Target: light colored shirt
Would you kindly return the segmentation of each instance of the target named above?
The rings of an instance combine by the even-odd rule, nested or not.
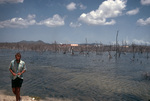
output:
[[[26,66],[24,61],[20,60],[20,63],[17,63],[16,60],[12,60],[10,64],[9,69],[11,69],[14,73],[18,74],[17,73],[23,72],[21,71],[26,70]],[[23,79],[23,73],[22,75],[18,75],[14,76],[11,74],[11,79],[13,79],[13,80],[17,78],[18,77],[22,79]]]

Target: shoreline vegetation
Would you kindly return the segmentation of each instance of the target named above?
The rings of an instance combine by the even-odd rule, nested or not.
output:
[[[110,45],[106,45],[102,43],[87,43],[87,40],[86,43],[80,44],[67,44],[57,43],[55,40],[55,42],[50,44],[48,43],[44,43],[44,42],[40,40],[38,41],[23,41],[11,43],[6,42],[2,43],[1,41],[0,45],[0,49],[10,49],[14,50],[31,51],[37,51],[42,52],[46,51],[61,52],[65,53],[70,52],[72,51],[81,53],[88,52],[104,52],[109,51],[107,52],[114,51],[115,51],[119,53],[120,52],[135,52],[133,53],[139,52],[141,53],[146,52],[150,52],[150,45],[144,44],[146,45],[138,45],[134,43],[130,44],[130,45],[125,42],[121,42],[123,43],[121,45],[116,42],[116,44]]]
[[[150,45],[144,44],[146,45],[138,45],[134,43],[130,44],[130,45],[125,42],[122,42],[121,46],[116,39],[116,44],[110,45],[106,45],[101,43],[87,43],[87,39],[85,44],[64,44],[55,42],[50,44],[49,43],[45,43],[42,41],[41,40],[37,41],[22,41],[13,43],[9,43],[5,42],[6,43],[0,43],[0,49],[6,49],[22,51],[29,51],[44,52],[48,51],[56,53],[68,54],[68,53],[72,55],[79,54],[89,55],[89,53],[95,53],[97,55],[102,55],[104,51],[105,52],[108,52],[108,56],[110,60],[113,57],[111,52],[115,52],[114,58],[115,56],[116,60],[118,58],[123,54],[124,55],[127,53],[132,53],[132,59],[135,59],[137,53],[138,54],[146,54],[146,58],[149,59],[150,57],[149,52],[150,54]]]

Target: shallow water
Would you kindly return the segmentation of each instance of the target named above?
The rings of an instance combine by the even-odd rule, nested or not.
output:
[[[38,96],[42,98],[49,97],[66,98],[70,99],[74,101],[148,101],[150,98],[150,80],[144,79],[143,74],[150,71],[150,57],[148,60],[145,53],[141,54],[136,53],[135,60],[132,59],[132,53],[121,54],[120,58],[115,58],[114,56],[115,52],[110,52],[113,57],[112,59],[108,59],[108,52],[105,52],[100,55],[96,55],[95,53],[91,53],[88,55],[78,54],[77,52],[73,57],[70,53],[66,54],[47,52],[39,53],[41,52],[27,51],[21,51],[22,56],[22,60],[26,62],[27,67],[27,71],[24,75],[24,80],[21,91],[21,95]],[[9,91],[6,93],[12,95],[11,88],[11,82],[10,82],[8,66],[9,66],[11,60],[14,59],[14,54],[18,51],[12,50],[0,50],[0,72],[1,70],[0,77],[0,90],[4,90]]]

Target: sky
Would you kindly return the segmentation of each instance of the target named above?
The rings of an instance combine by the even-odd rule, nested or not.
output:
[[[118,31],[118,35],[117,39],[119,44],[137,44],[150,45],[150,0],[0,0],[0,42],[18,42],[23,40],[30,41],[36,41],[41,40],[47,43],[52,43],[56,41],[58,43],[68,44],[73,43],[85,43],[87,40],[87,43],[115,44],[116,40],[117,33]]]

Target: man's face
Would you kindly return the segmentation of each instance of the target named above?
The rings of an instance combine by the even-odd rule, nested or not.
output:
[[[20,56],[15,56],[17,63],[19,63],[21,58]]]

